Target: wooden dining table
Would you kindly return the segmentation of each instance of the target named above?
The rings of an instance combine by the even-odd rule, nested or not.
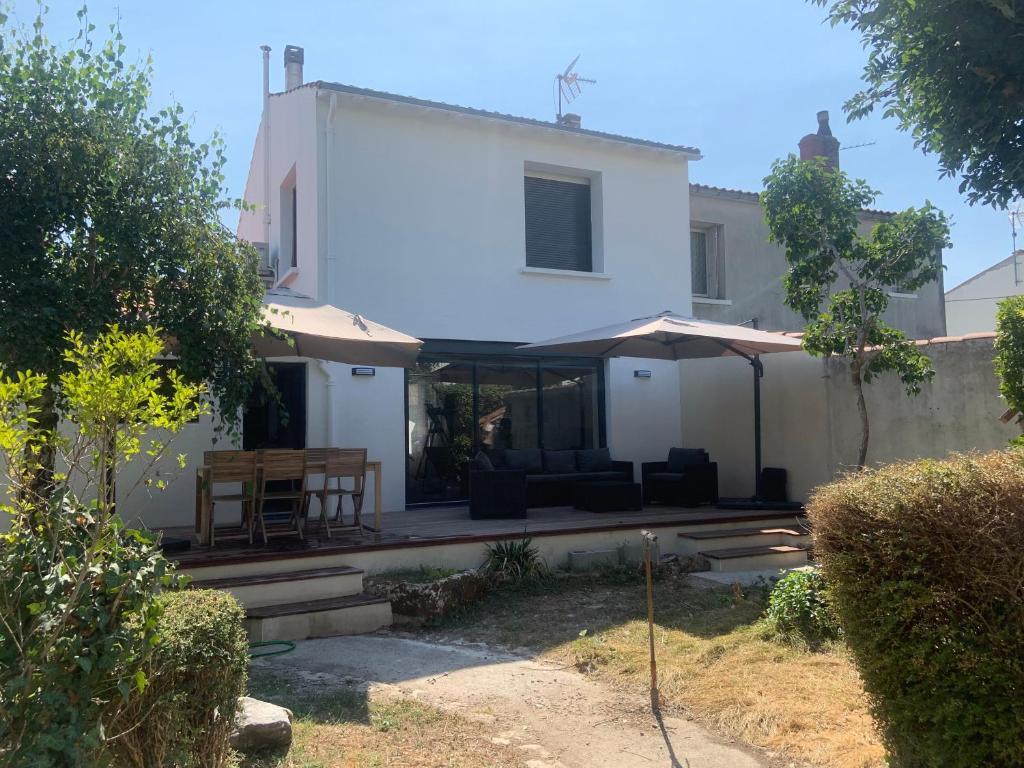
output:
[[[215,522],[212,518],[211,488],[211,469],[207,464],[197,468],[196,480],[195,529],[200,545],[209,545],[211,538],[211,529]],[[381,500],[382,472],[381,461],[366,461],[366,471],[373,474],[374,516],[374,530],[379,532],[382,528],[382,505]],[[306,464],[309,475],[323,474],[326,465],[315,463]]]

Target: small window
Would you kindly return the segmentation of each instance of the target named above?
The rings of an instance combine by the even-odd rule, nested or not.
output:
[[[591,206],[591,190],[588,178],[563,180],[533,176],[524,176],[526,246],[526,265],[530,267],[591,272],[593,268]]]
[[[297,191],[294,185],[290,191],[291,223],[290,260],[290,266],[295,269],[298,265],[297,230]]]
[[[707,233],[703,231],[692,231],[690,247],[691,259],[691,283],[693,295],[706,297],[709,295]]]
[[[711,299],[724,299],[724,287],[721,272],[722,255],[721,250],[723,238],[721,226],[716,224],[699,224],[691,222],[690,245],[691,269],[691,291],[693,296]]]
[[[279,272],[298,268],[298,242],[297,238],[298,226],[298,206],[296,173],[294,167],[286,177],[280,187],[279,209],[280,215],[280,245],[276,258]]]

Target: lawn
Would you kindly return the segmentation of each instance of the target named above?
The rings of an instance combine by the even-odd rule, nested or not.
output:
[[[293,711],[293,744],[287,754],[269,754],[243,759],[237,768],[510,768],[522,765],[522,756],[510,747],[492,743],[485,729],[480,724],[413,701],[385,695],[371,695],[362,689],[323,689],[279,678],[264,670],[254,670],[250,685],[250,695],[285,706]]]
[[[684,579],[666,579],[656,583],[656,642],[660,687],[665,705],[699,719],[717,733],[768,749],[785,764],[793,763],[842,768],[876,768],[884,765],[883,750],[872,723],[860,679],[843,646],[813,652],[771,639],[758,621],[764,609],[764,589],[720,593],[691,587]],[[615,571],[595,576],[562,575],[541,586],[498,590],[462,614],[424,632],[432,637],[476,641],[534,652],[553,662],[574,666],[613,685],[645,691],[649,679],[645,592],[639,577]]]

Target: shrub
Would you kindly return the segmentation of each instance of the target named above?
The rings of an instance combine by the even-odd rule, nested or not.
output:
[[[817,568],[802,568],[788,573],[777,582],[769,594],[766,615],[767,624],[775,635],[786,640],[796,640],[813,648],[837,639],[840,634],[838,621],[826,596],[824,578]]]
[[[150,536],[124,527],[113,508],[116,495],[124,500],[136,486],[115,488],[118,470],[128,460],[143,463],[140,484],[146,482],[155,463],[166,453],[168,437],[205,409],[198,401],[203,387],[187,385],[174,373],[163,379],[154,360],[165,347],[157,330],[127,335],[115,326],[91,342],[72,332],[63,356],[68,367],[56,383],[31,372],[8,374],[0,368],[0,471],[6,472],[7,498],[0,497],[0,512],[9,519],[10,531],[0,536],[0,762],[35,768],[88,764],[104,746],[103,721],[122,717],[132,698],[146,688],[146,660],[152,647],[159,609],[154,599],[159,590],[172,585],[172,571]],[[54,426],[57,412],[63,419],[63,429]]]
[[[500,579],[514,584],[542,580],[548,577],[549,571],[546,564],[540,556],[539,551],[532,543],[532,539],[524,538],[519,540],[500,541],[487,546],[488,555],[483,568]]]
[[[977,766],[1024,767],[1024,548],[1024,454],[1012,449],[999,452],[897,464],[851,476],[816,491],[807,510],[815,531],[815,546],[848,644],[856,660],[894,768],[973,768]]]
[[[228,741],[239,697],[245,693],[248,663],[248,643],[243,625],[244,613],[236,600],[229,594],[211,590],[182,590],[162,595],[159,600],[163,612],[156,627],[160,639],[150,659],[147,677],[149,681],[141,695],[133,698],[129,709],[107,726],[112,737],[108,745],[118,764],[138,768],[167,765],[221,768],[230,754]]]

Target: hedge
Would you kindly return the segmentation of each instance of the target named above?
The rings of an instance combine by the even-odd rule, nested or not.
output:
[[[893,768],[1024,767],[1024,452],[1012,449],[983,455],[955,455],[944,461],[929,460],[897,464],[848,476],[815,492],[808,507],[818,557],[848,644],[857,662]]]
[[[243,626],[244,612],[236,600],[226,592],[192,589],[166,593],[159,598],[163,611],[157,627],[159,642],[154,649],[145,690],[133,699],[131,708],[108,726],[108,733],[115,737],[108,743],[116,765],[137,768],[168,765],[219,768],[226,764],[230,751],[228,741],[239,698],[245,693],[248,665],[248,642]],[[128,729],[118,729],[121,722],[136,724]]]

